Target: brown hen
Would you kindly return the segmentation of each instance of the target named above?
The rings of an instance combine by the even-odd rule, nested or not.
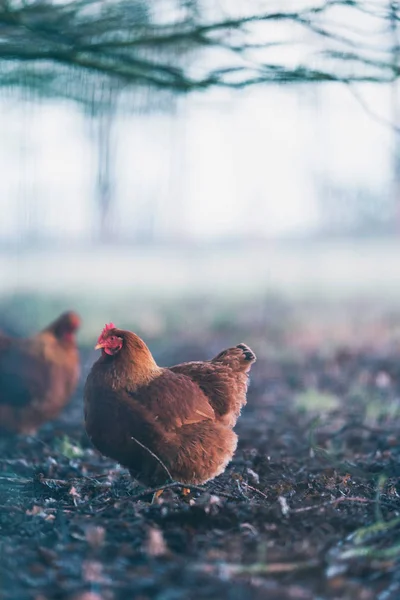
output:
[[[201,484],[222,473],[233,456],[237,443],[237,436],[232,430],[245,403],[249,371],[256,358],[253,352],[244,344],[223,351],[210,361],[185,363],[169,368],[159,368],[145,343],[134,333],[118,329],[111,323],[104,328],[96,347],[102,349],[102,355],[93,366],[85,385],[85,422],[88,435],[97,449],[129,469],[132,476],[145,486],[160,486],[171,480],[188,484]]]
[[[45,422],[55,418],[66,404],[76,387],[79,376],[79,357],[75,338],[75,334],[80,325],[80,319],[75,312],[66,312],[42,331],[29,339],[13,338],[0,334],[0,430],[12,433],[32,434]]]

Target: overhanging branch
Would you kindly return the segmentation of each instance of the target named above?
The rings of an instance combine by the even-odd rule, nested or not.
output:
[[[0,5],[0,63],[3,67],[0,77],[0,85],[14,87],[28,85],[46,94],[59,94],[58,78],[64,79],[67,70],[77,86],[84,85],[80,72],[103,78],[115,87],[144,86],[179,92],[204,89],[216,86],[238,88],[263,83],[288,83],[337,81],[352,82],[388,82],[396,80],[400,74],[399,64],[393,55],[398,52],[382,34],[399,19],[398,6],[351,0],[325,0],[298,11],[280,11],[250,14],[240,17],[207,19],[200,9],[194,14],[174,16],[166,23],[157,22],[150,8],[152,3],[139,0],[133,2],[84,0],[55,4],[49,0],[42,2],[22,2],[1,0]],[[280,48],[295,50],[289,60],[276,60]],[[369,26],[364,31],[356,16],[367,15]],[[332,18],[332,11],[340,11],[342,25]],[[351,29],[354,21],[358,29]]]

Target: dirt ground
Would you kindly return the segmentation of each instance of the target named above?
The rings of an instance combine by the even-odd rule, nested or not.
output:
[[[253,370],[247,405],[237,425],[240,442],[235,458],[221,477],[184,497],[179,488],[166,490],[157,504],[150,504],[148,493],[131,481],[126,471],[95,453],[85,435],[82,422],[82,389],[59,420],[44,427],[35,438],[2,439],[0,464],[1,596],[5,600],[45,599],[92,600],[137,599],[182,600],[201,598],[238,600],[242,598],[280,600],[338,599],[345,600],[400,599],[400,446],[398,436],[400,425],[400,351],[394,346],[353,350],[346,348],[324,353],[310,350],[279,356],[260,356]],[[164,366],[188,359],[211,357],[209,347],[181,345],[160,348],[157,357]],[[84,353],[84,365],[88,365],[94,356]]]

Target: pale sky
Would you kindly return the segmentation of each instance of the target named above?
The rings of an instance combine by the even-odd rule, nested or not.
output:
[[[196,95],[179,102],[174,114],[149,114],[119,118],[116,124],[114,134],[116,221],[126,231],[136,227],[149,205],[154,212],[161,231],[184,231],[188,236],[201,237],[226,235],[244,230],[261,234],[281,234],[311,228],[318,222],[319,208],[314,184],[319,174],[327,174],[337,184],[350,188],[362,184],[378,190],[387,186],[391,176],[392,133],[389,129],[373,120],[360,106],[344,86],[327,85],[322,88],[266,87],[235,93],[219,93]],[[80,237],[91,230],[93,220],[95,153],[90,124],[76,108],[66,103],[44,103],[38,106],[23,105],[2,101],[0,109],[0,177],[1,235],[14,235],[17,227],[35,217],[31,213],[33,203],[37,203],[39,227],[54,234]],[[365,85],[360,91],[372,110],[390,119],[390,89]]]

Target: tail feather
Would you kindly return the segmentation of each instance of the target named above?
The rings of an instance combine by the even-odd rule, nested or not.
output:
[[[242,343],[234,347],[226,349],[217,355],[211,362],[218,363],[222,363],[230,366],[235,370],[244,371],[242,370],[248,371],[252,363],[256,362],[256,355],[246,344]]]
[[[235,347],[243,351],[245,361],[249,361],[252,363],[256,361],[256,356],[254,352],[247,345],[243,343],[240,343]]]

